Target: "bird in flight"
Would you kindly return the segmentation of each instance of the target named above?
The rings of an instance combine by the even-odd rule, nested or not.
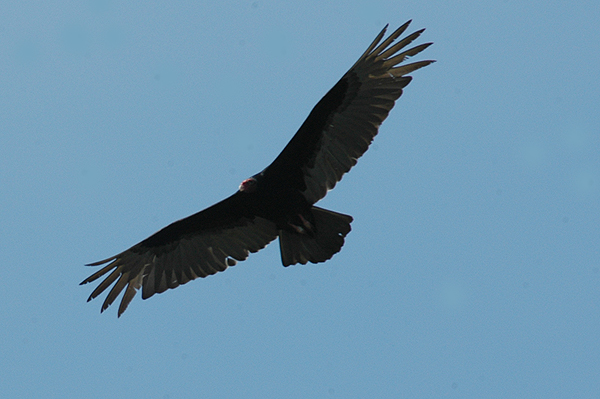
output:
[[[263,248],[278,237],[283,266],[324,262],[341,250],[353,217],[314,206],[349,171],[368,148],[382,123],[412,78],[408,74],[433,62],[429,60],[407,63],[402,62],[428,48],[430,42],[406,49],[425,29],[419,30],[397,41],[409,25],[409,20],[385,39],[386,26],[352,67],[316,105],[291,140],[273,162],[261,172],[244,180],[233,195],[193,215],[175,222],[121,253],[87,266],[106,265],[80,284],[87,284],[109,274],[92,292],[87,301],[94,299],[114,283],[101,308],[105,311],[125,289],[118,311],[118,317],[123,313],[140,288],[143,300],[200,277],[205,277],[224,270]]]

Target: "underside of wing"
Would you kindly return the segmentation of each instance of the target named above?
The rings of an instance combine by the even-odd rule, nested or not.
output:
[[[325,196],[328,190],[332,189],[351,168],[368,148],[377,132],[379,127],[402,93],[403,88],[411,82],[411,77],[406,75],[433,62],[429,60],[406,64],[401,63],[427,48],[432,43],[428,43],[404,49],[425,30],[417,31],[394,43],[409,25],[410,20],[381,42],[387,27],[382,31],[355,64],[329,92],[316,105],[296,134],[273,163],[265,170],[265,174],[272,173],[286,173],[291,184],[295,185],[304,195],[308,202],[314,203]]]
[[[141,287],[143,299],[186,283],[194,279],[214,274],[247,258],[249,253],[259,251],[278,236],[278,232],[274,223],[262,218],[253,216],[244,211],[243,194],[237,193],[227,199],[190,217],[175,222],[127,250],[113,257],[91,264],[89,266],[107,265],[86,279],[81,284],[89,283],[109,273],[92,293],[87,301],[94,299],[114,283],[102,306],[102,312],[112,304],[121,292],[125,290],[118,312],[119,317],[123,312]]]

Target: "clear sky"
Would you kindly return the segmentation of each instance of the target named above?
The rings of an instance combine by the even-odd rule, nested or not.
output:
[[[600,396],[600,79],[600,3],[596,1],[301,1],[135,2],[99,1],[29,2],[4,0],[0,17],[0,354],[0,392],[6,398],[201,398],[596,398]],[[427,28],[419,43],[436,42],[417,59],[435,59],[439,62],[419,70],[376,137],[373,146],[320,205],[355,217],[343,250],[325,264],[283,268],[276,243],[223,273],[195,281],[145,301],[137,297],[119,320],[114,306],[99,314],[102,298],[85,303],[94,285],[77,285],[95,269],[83,265],[115,255],[173,221],[196,212],[233,193],[243,179],[263,169],[280,152],[318,100],[355,61],[387,22],[394,28],[412,18],[411,30]]]

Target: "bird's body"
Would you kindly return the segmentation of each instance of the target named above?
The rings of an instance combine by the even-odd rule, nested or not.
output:
[[[107,265],[81,283],[85,284],[111,272],[91,294],[88,300],[93,299],[115,282],[102,307],[104,311],[125,288],[118,315],[122,313],[140,288],[144,299],[197,278],[213,274],[247,258],[249,252],[257,252],[279,236],[283,266],[309,262],[317,263],[326,261],[340,250],[349,231],[352,217],[314,206],[350,169],[367,149],[377,132],[379,127],[411,79],[407,74],[434,61],[424,61],[399,65],[403,61],[428,47],[431,43],[424,44],[399,52],[423,32],[422,29],[393,44],[409,25],[408,21],[380,44],[386,29],[382,31],[356,63],[316,105],[298,131],[277,158],[261,172],[243,181],[236,193],[209,208],[171,224],[122,253],[91,265]]]

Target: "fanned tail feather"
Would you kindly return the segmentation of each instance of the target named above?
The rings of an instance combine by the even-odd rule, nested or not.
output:
[[[315,234],[312,236],[284,230],[280,230],[280,247],[283,265],[287,266],[299,263],[304,264],[308,262],[315,263],[323,262],[329,259],[336,253],[340,251],[344,243],[345,236],[350,232],[351,228],[350,224],[353,219],[351,216],[338,213],[317,207],[313,207],[312,211],[315,223]]]

